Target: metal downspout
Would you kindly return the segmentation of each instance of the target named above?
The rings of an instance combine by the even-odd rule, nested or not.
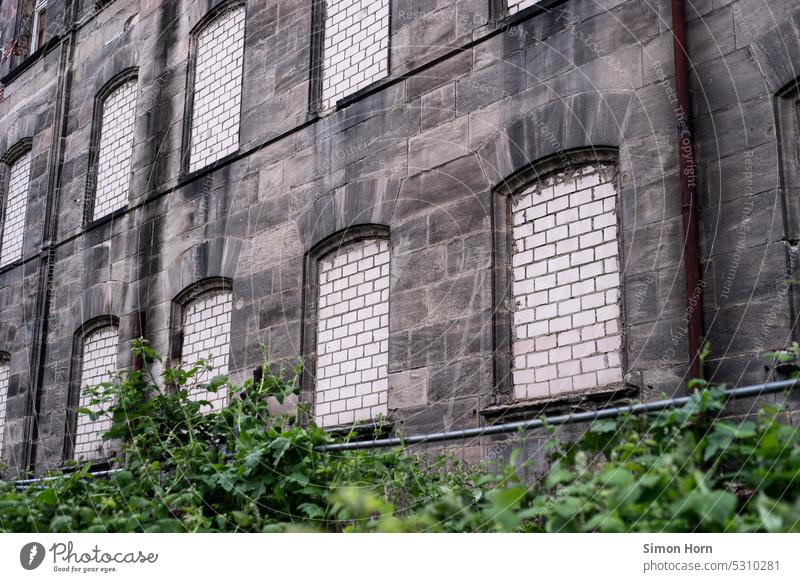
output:
[[[58,227],[58,212],[64,151],[67,128],[67,119],[72,66],[76,36],[77,2],[65,4],[64,22],[65,32],[60,45],[59,68],[57,86],[57,96],[54,109],[53,133],[55,137],[52,145],[43,229],[43,237],[39,258],[37,290],[35,305],[28,397],[26,401],[25,454],[23,469],[31,473],[35,472],[39,431],[39,419],[41,395],[44,379],[50,297],[55,264],[55,243]]]
[[[686,31],[685,6],[684,0],[671,0],[672,12],[675,82],[677,102],[676,116],[678,133],[679,160],[683,230],[683,254],[685,274],[687,338],[690,364],[689,371],[692,378],[702,378],[701,362],[699,356],[703,343],[703,310],[702,293],[704,285],[700,276],[699,238],[698,213],[696,186],[697,180],[694,141],[690,120],[691,114],[691,98],[689,90],[689,62]]]

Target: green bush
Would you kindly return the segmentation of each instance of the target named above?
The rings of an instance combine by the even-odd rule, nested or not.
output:
[[[109,477],[91,477],[89,465],[72,467],[55,478],[18,492],[10,481],[0,485],[0,530],[12,532],[351,531],[547,531],[800,531],[800,442],[796,428],[780,423],[780,410],[765,409],[756,419],[729,423],[717,419],[725,401],[722,389],[701,387],[684,407],[649,417],[624,417],[596,422],[574,443],[548,442],[552,466],[535,482],[522,482],[516,452],[507,467],[499,471],[487,466],[468,466],[448,456],[416,455],[401,449],[321,453],[314,448],[335,441],[331,434],[301,420],[308,412],[301,407],[297,415],[271,415],[269,401],[281,403],[296,391],[297,369],[272,372],[264,365],[262,381],[232,387],[224,376],[199,385],[197,375],[207,368],[202,362],[188,370],[177,368],[164,371],[161,390],[148,371],[160,357],[139,340],[132,350],[145,363],[141,371],[121,371],[113,381],[91,389],[93,400],[113,422],[105,438],[119,445],[118,471]],[[226,385],[233,396],[225,409],[209,412],[208,403],[188,399],[189,390],[200,388],[213,392]]]

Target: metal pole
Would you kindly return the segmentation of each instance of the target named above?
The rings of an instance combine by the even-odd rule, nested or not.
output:
[[[680,406],[688,402],[692,396],[683,396],[658,401],[606,408],[598,410],[519,421],[463,430],[431,433],[354,442],[337,443],[315,447],[313,451],[320,452],[380,448],[412,444],[441,442],[535,429],[550,425],[558,426],[618,417],[623,414],[640,414],[660,411]],[[766,395],[800,387],[800,378],[737,388],[725,391],[725,396],[729,399],[738,399]],[[54,476],[14,481],[15,485],[18,489],[62,478],[61,476]],[[94,477],[110,476],[122,469],[111,469],[89,473]]]
[[[19,480],[14,481],[15,486],[19,489],[22,489],[28,486],[61,479],[65,476],[54,476],[50,477],[44,477]],[[107,470],[103,470],[89,473],[92,477],[98,477],[109,476],[122,470],[120,469],[111,469]]]
[[[685,274],[687,338],[689,354],[689,376],[695,378],[704,377],[699,354],[703,343],[703,314],[702,285],[700,272],[698,210],[696,189],[697,185],[694,140],[691,125],[691,102],[689,74],[689,64],[684,0],[672,0],[671,4],[676,97],[677,101],[676,117],[677,121],[682,218],[683,228],[683,257]]]
[[[692,396],[683,396],[658,401],[606,408],[598,410],[506,423],[462,430],[377,439],[370,441],[361,441],[329,444],[316,447],[314,451],[325,452],[388,447],[413,444],[441,442],[536,429],[551,425],[564,425],[618,417],[622,414],[639,414],[659,411],[680,406],[688,402]],[[737,399],[769,394],[795,388],[800,385],[800,379],[788,380],[727,390],[724,394],[730,399]]]

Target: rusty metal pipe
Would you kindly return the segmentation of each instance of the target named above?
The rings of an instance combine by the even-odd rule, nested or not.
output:
[[[676,115],[678,135],[679,160],[683,230],[683,254],[685,274],[687,336],[690,367],[689,372],[692,377],[701,378],[703,373],[699,356],[703,343],[703,310],[702,293],[704,285],[700,275],[699,238],[698,213],[696,185],[697,180],[694,142],[690,120],[691,112],[691,98],[689,90],[689,66],[686,31],[685,6],[684,0],[671,0],[674,57],[675,87],[677,102]]]

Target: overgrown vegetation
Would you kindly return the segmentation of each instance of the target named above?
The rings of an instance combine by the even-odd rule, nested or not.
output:
[[[235,396],[224,410],[209,413],[207,404],[188,399],[189,390],[202,387],[215,392],[229,381],[217,376],[207,385],[197,386],[196,378],[205,365],[164,371],[162,383],[178,390],[162,391],[148,372],[158,356],[142,342],[135,342],[134,353],[146,363],[141,371],[122,371],[115,380],[91,390],[95,400],[113,420],[107,439],[120,443],[119,471],[110,478],[90,477],[89,464],[19,493],[9,481],[0,485],[0,530],[21,532],[240,531],[514,531],[537,532],[586,531],[800,531],[800,440],[797,428],[781,423],[781,410],[766,408],[753,420],[730,422],[717,418],[725,403],[722,388],[700,385],[686,406],[659,415],[599,421],[574,443],[548,442],[551,467],[536,483],[520,482],[517,453],[500,472],[485,466],[466,466],[449,457],[430,458],[400,450],[324,453],[313,450],[335,438],[313,425],[304,426],[294,415],[271,415],[268,400],[281,402],[296,390],[296,369],[274,374],[265,366],[262,382],[227,387]],[[785,365],[796,365],[800,349],[794,345],[791,351],[773,355]]]

